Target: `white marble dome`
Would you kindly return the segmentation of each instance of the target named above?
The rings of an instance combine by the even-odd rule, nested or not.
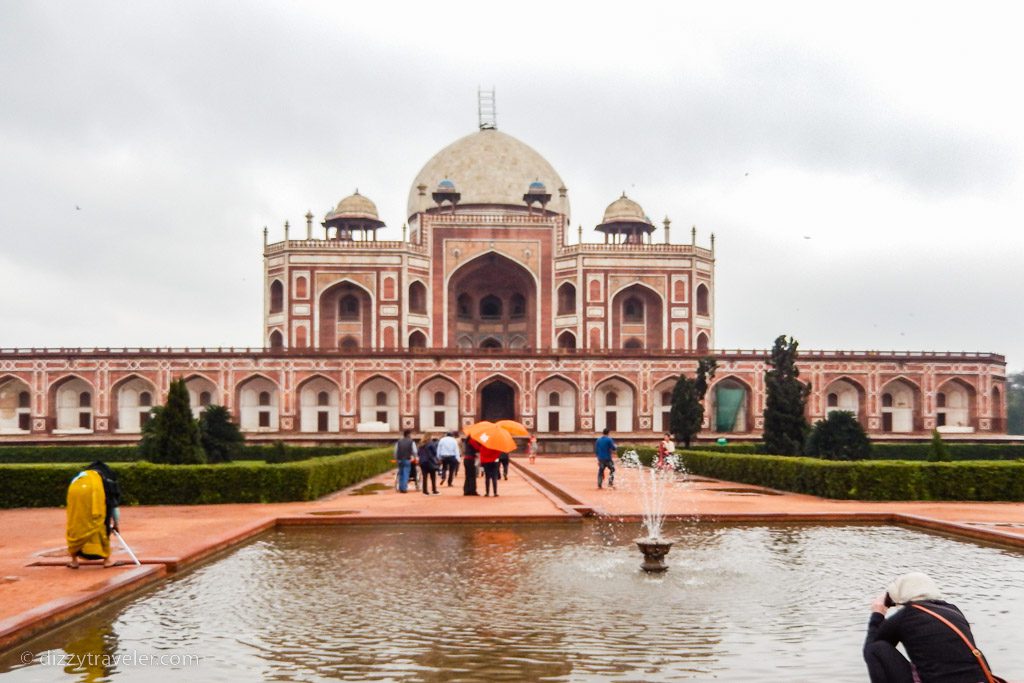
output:
[[[458,206],[475,205],[489,205],[510,206],[525,210],[523,191],[533,182],[540,181],[554,195],[547,209],[568,213],[568,199],[563,205],[558,196],[558,189],[566,186],[551,164],[531,147],[511,136],[494,129],[483,129],[457,140],[434,155],[416,176],[409,193],[408,210],[409,216],[435,205],[430,195],[442,180],[450,180],[462,195]],[[421,196],[419,186],[425,186],[425,196]]]
[[[645,214],[642,208],[638,203],[626,196],[625,191],[622,196],[611,203],[605,210],[602,222],[604,224],[610,223],[639,222],[650,224],[650,220]]]

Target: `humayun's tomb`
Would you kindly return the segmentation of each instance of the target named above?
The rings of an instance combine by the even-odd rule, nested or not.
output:
[[[310,212],[300,236],[285,230],[283,241],[269,243],[264,229],[264,346],[256,349],[0,349],[0,442],[28,442],[58,438],[83,442],[133,440],[174,377],[186,377],[195,412],[212,403],[228,406],[250,437],[304,441],[391,439],[403,428],[440,432],[484,418],[514,417],[537,431],[544,441],[567,443],[607,427],[621,437],[648,441],[665,430],[671,389],[678,373],[693,374],[700,356],[715,355],[720,366],[708,393],[704,437],[756,437],[763,426],[765,351],[720,351],[715,336],[715,239],[698,246],[695,230],[673,243],[668,218],[659,230],[638,203],[624,194],[607,205],[597,241],[585,241],[581,227],[572,236],[568,189],[553,167],[532,148],[487,124],[447,146],[426,163],[412,183],[401,241],[377,240],[382,225],[373,201],[357,192],[341,200],[316,228]],[[812,421],[835,409],[853,411],[872,436],[921,436],[933,429],[973,437],[1005,433],[1005,359],[991,353],[800,351],[801,377],[813,383],[807,413]]]

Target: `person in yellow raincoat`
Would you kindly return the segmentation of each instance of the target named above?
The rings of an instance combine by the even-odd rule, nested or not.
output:
[[[110,532],[119,530],[120,489],[113,471],[104,463],[96,461],[76,476],[69,485],[67,496],[67,521],[66,536],[68,552],[71,558],[68,567],[74,569],[79,567],[78,559],[104,560],[103,567],[113,566],[110,548]]]

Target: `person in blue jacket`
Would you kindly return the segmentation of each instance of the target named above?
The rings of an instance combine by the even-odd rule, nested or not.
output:
[[[609,470],[608,484],[610,488],[614,488],[615,467],[613,457],[616,451],[616,445],[613,439],[609,435],[609,429],[605,428],[602,432],[602,436],[597,439],[595,443],[595,452],[598,462],[598,473],[597,484],[599,489],[603,488],[604,473],[606,468]]]

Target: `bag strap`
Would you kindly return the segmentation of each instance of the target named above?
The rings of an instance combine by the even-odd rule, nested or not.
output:
[[[942,622],[960,637],[967,646],[971,652],[976,658],[986,678],[987,683],[997,683],[990,670],[980,650],[967,637],[961,630],[950,621],[936,612],[912,602],[909,606],[931,615]]]

